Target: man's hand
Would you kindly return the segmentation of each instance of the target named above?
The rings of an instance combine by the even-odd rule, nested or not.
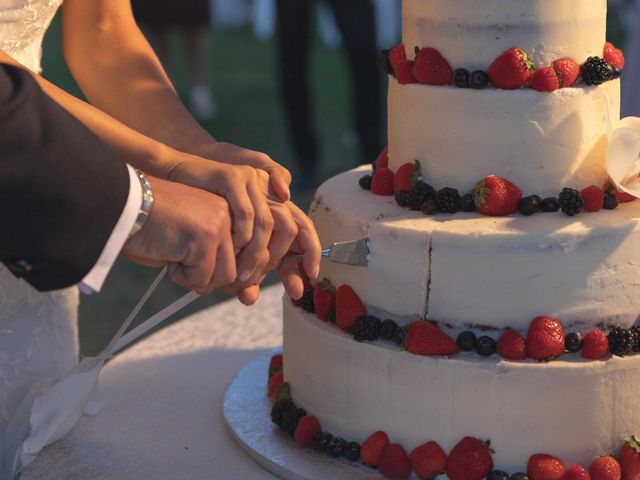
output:
[[[142,229],[128,240],[123,247],[122,253],[134,262],[149,266],[160,266],[169,263],[169,272],[173,282],[204,294],[216,288],[225,287],[235,283],[237,279],[236,264],[231,229],[231,218],[228,204],[223,198],[203,190],[154,178],[149,178],[154,194],[154,204],[150,214]]]

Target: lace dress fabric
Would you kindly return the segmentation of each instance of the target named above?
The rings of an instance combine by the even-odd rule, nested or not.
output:
[[[24,398],[33,387],[45,385],[58,378],[65,376],[75,365],[78,359],[77,320],[78,292],[76,287],[49,293],[39,293],[25,282],[15,277],[0,263],[0,472],[4,471],[2,450],[6,441],[5,432],[8,423]],[[54,15],[63,0],[0,0],[0,48],[31,70],[40,72],[41,45],[44,35]]]

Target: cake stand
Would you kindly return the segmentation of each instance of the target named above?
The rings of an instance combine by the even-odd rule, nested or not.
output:
[[[311,449],[302,449],[297,447],[293,439],[280,430],[270,420],[271,403],[266,393],[267,374],[270,358],[275,351],[251,362],[241,369],[226,392],[223,405],[223,416],[231,434],[252,459],[268,471],[286,480],[325,480],[329,478],[337,478],[346,480],[357,479],[383,479],[383,476],[371,468],[342,459],[334,459]]]

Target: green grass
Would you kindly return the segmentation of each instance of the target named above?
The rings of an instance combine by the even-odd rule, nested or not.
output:
[[[275,66],[276,52],[274,42],[259,43],[248,29],[213,32],[212,38],[211,77],[220,108],[220,117],[203,125],[218,139],[266,152],[276,160],[299,174],[289,143],[280,104]],[[357,163],[357,150],[343,141],[345,132],[351,128],[348,74],[341,52],[324,49],[317,43],[313,47],[311,73],[316,118],[322,146],[323,176],[327,177],[349,168]],[[136,266],[124,259],[119,259],[100,294],[83,296],[80,308],[80,330],[81,350],[84,355],[94,354],[104,347],[156,274],[156,270]],[[60,49],[60,23],[56,18],[45,39],[43,61],[43,74],[54,83],[77,96],[82,94],[67,70]],[[185,291],[165,281],[141,314],[141,318],[153,314]],[[178,36],[171,39],[174,70],[171,74],[179,94],[184,98],[186,94],[185,64],[181,52]],[[226,299],[226,295],[216,292],[199,300],[176,315],[178,318]],[[306,208],[310,199],[310,195],[293,191],[294,199]],[[273,275],[267,278],[266,284],[278,281]]]

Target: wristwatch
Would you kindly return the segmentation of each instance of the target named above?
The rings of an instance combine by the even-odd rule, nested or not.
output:
[[[130,238],[141,230],[151,211],[154,202],[153,191],[146,175],[142,171],[135,169],[136,176],[140,182],[142,190],[142,201],[136,220],[129,234]]]

